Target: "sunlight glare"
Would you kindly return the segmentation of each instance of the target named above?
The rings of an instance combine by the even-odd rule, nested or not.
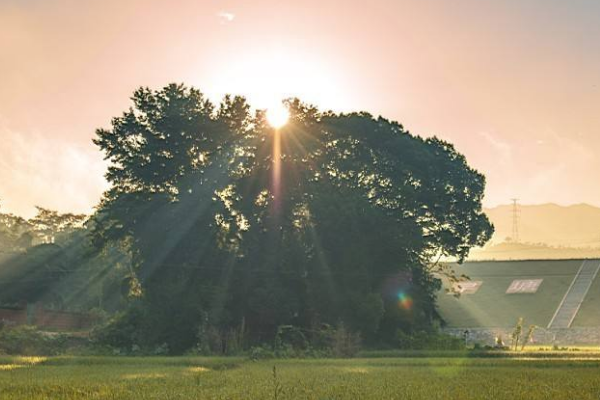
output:
[[[288,122],[289,118],[289,112],[287,108],[282,104],[278,104],[278,105],[268,108],[266,115],[268,123],[275,129],[281,128],[283,126]]]
[[[207,78],[191,82],[202,87],[211,100],[218,103],[226,93],[244,95],[254,109],[269,109],[282,99],[296,98],[324,109],[337,111],[353,109],[355,96],[347,90],[352,87],[341,69],[326,56],[319,57],[310,51],[275,46],[259,50],[243,50],[232,52],[208,65]],[[200,66],[192,65],[190,75],[196,74]]]

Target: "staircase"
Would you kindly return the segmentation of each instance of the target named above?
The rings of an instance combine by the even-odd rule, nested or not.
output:
[[[547,328],[569,328],[571,325],[590,287],[600,268],[600,262],[597,260],[585,260],[582,264],[578,272],[561,302]]]

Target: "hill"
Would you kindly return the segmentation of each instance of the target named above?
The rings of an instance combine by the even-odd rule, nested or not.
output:
[[[551,246],[539,243],[525,243],[503,242],[501,243],[488,245],[483,248],[474,248],[469,257],[469,261],[499,260],[556,260],[571,259],[600,258],[600,247],[577,247]]]
[[[569,260],[565,261],[530,261],[508,262],[468,262],[461,266],[455,266],[456,271],[460,274],[465,274],[470,277],[472,282],[482,282],[476,293],[463,294],[458,298],[450,294],[443,293],[438,296],[438,304],[441,315],[450,327],[513,327],[518,318],[523,317],[527,322],[543,327],[547,326],[574,278],[582,262],[581,260]],[[515,279],[544,279],[535,293],[523,294],[506,294],[507,289]],[[600,318],[597,325],[600,326]]]
[[[572,247],[600,247],[600,208],[585,204],[562,206],[555,204],[543,204],[539,205],[519,205],[519,237],[521,243],[540,243],[551,246]],[[495,244],[507,241],[512,235],[512,205],[502,205],[492,208],[486,208],[485,211],[497,230],[491,242]]]
[[[512,205],[502,205],[484,210],[495,227],[495,233],[490,242],[484,248],[474,248],[468,260],[504,260],[549,259],[600,258],[600,208],[585,204],[562,206],[554,204],[542,204],[540,205],[519,205],[519,241],[514,241],[512,237]]]
[[[533,342],[543,344],[597,344],[600,340],[600,313],[598,313],[598,303],[600,299],[600,260],[558,260],[471,262],[452,266],[457,274],[466,274],[471,280],[460,283],[460,297],[445,291],[450,288],[450,283],[443,278],[444,288],[438,295],[438,310],[446,324],[445,329],[450,333],[460,336],[466,328],[471,332],[473,340],[490,345],[496,337],[509,338],[517,320],[522,317],[525,324],[537,326]]]

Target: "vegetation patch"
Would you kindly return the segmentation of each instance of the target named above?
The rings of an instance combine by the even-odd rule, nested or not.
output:
[[[374,399],[479,399],[483,398],[504,399],[597,399],[600,388],[600,379],[597,373],[600,364],[598,360],[538,359],[522,360],[518,359],[442,358],[382,358],[275,360],[255,361],[236,359],[236,368],[214,368],[227,365],[227,361],[219,358],[193,357],[51,357],[46,360],[21,368],[0,370],[0,386],[3,400],[82,399],[188,399],[192,398],[213,399],[342,399],[351,398]],[[3,359],[1,363],[21,366],[25,359],[14,357]]]

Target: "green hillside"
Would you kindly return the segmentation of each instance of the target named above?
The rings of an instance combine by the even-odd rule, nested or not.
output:
[[[580,308],[579,311],[574,320],[572,326],[577,327],[600,327],[600,273],[593,282],[587,294],[585,299]]]
[[[519,317],[524,317],[525,323],[546,327],[550,321],[582,264],[582,260],[553,260],[546,261],[469,262],[455,268],[459,274],[466,274],[473,281],[482,281],[480,288],[474,294],[463,294],[458,298],[441,291],[438,297],[438,308],[448,327],[485,327],[504,328],[513,326]],[[597,276],[572,326],[600,326],[600,279]],[[506,290],[515,279],[543,279],[537,291],[533,293],[506,294]]]

